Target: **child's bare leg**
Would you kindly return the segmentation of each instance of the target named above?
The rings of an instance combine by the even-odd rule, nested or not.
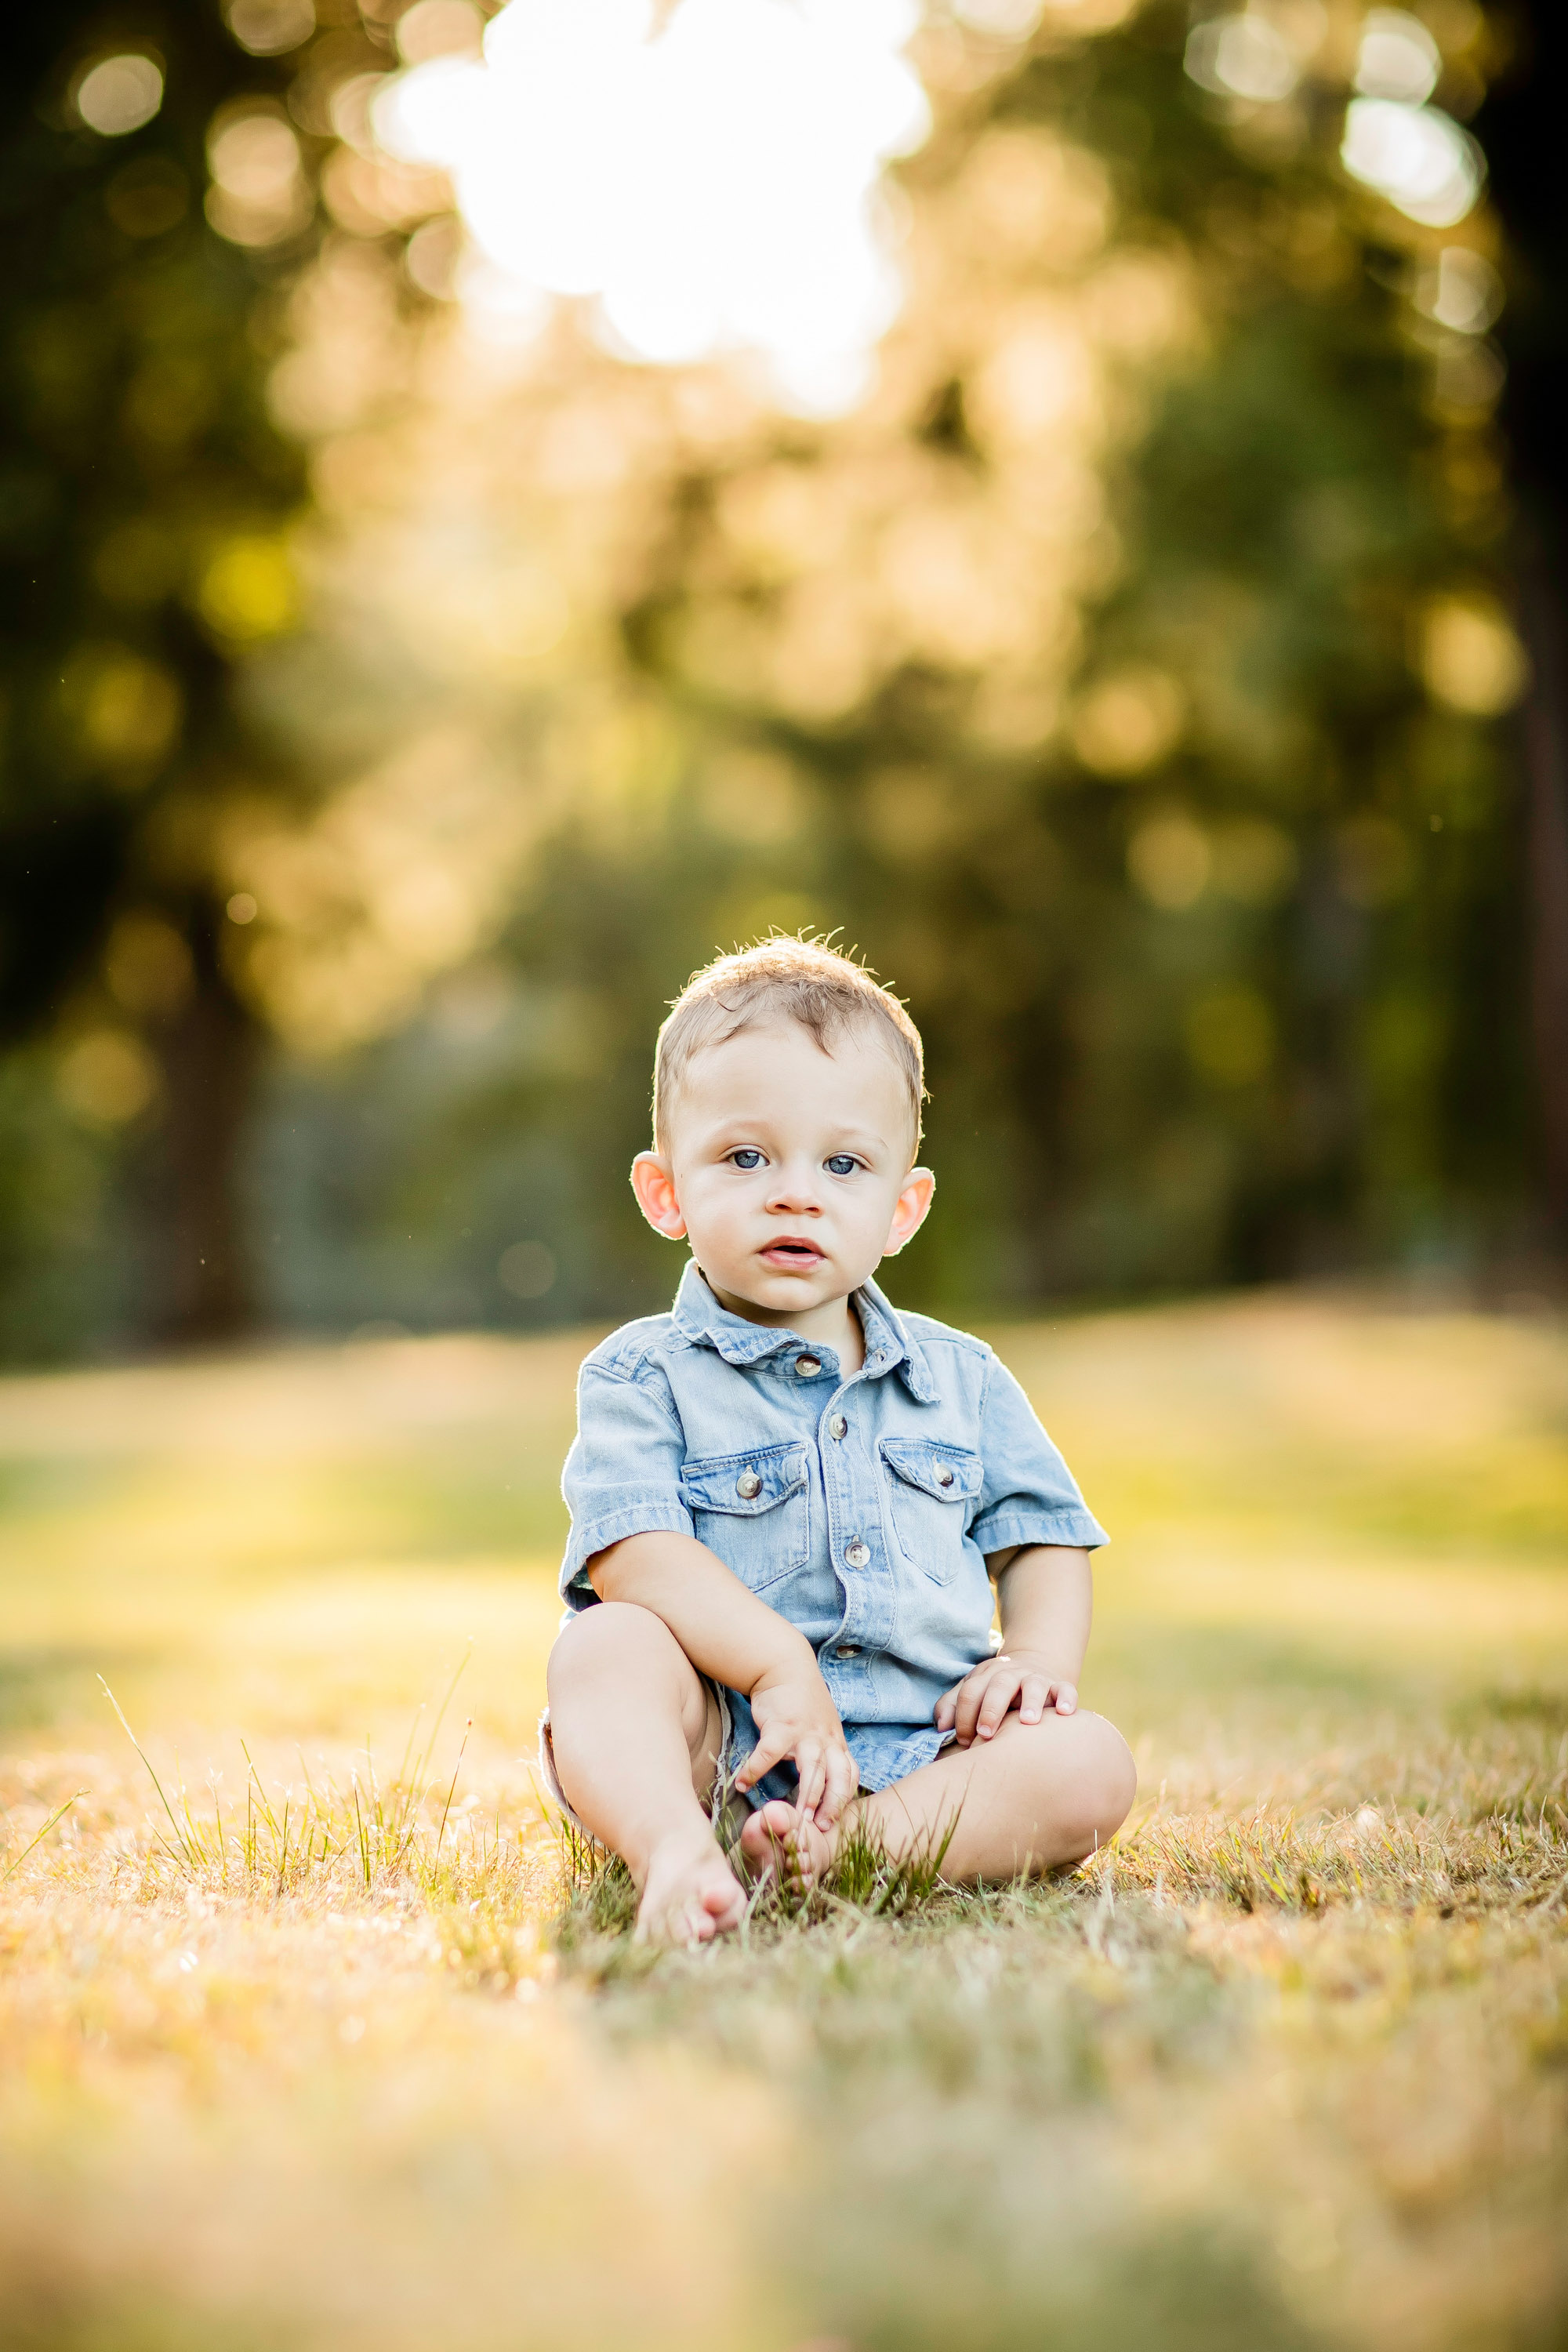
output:
[[[635,1604],[611,1601],[584,1612],[558,1638],[548,1664],[552,1742],[559,1781],[574,1811],[599,1841],[625,1858],[639,1893],[638,1937],[680,1942],[704,1941],[740,1922],[745,1898],[716,1841],[705,1806],[718,1767],[721,1727],[718,1706],[661,1618]]]
[[[1136,1790],[1136,1771],[1124,1741],[1106,1719],[1082,1710],[1067,1717],[1050,1712],[1038,1724],[1024,1724],[1016,1713],[1005,1717],[994,1736],[962,1750],[952,1748],[905,1779],[849,1808],[837,1832],[824,1833],[812,1825],[796,1833],[794,1809],[778,1803],[759,1810],[745,1825],[742,1843],[753,1867],[768,1867],[786,1840],[793,1840],[793,1871],[816,1876],[829,1865],[843,1829],[857,1822],[893,1857],[935,1852],[952,1829],[942,1864],[942,1877],[956,1883],[1004,1879],[1079,1861],[1111,1836],[1125,1819]]]

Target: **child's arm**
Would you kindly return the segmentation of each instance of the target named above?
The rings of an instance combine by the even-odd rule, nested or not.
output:
[[[954,1728],[961,1748],[993,1736],[1010,1709],[1016,1706],[1023,1723],[1037,1723],[1047,1710],[1070,1716],[1078,1706],[1077,1685],[1087,1649],[1092,1612],[1090,1553],[1074,1546],[1026,1546],[990,1557],[988,1564],[998,1583],[1003,1641],[999,1654],[980,1663],[938,1702],[934,1719],[940,1729]]]
[[[672,1531],[649,1531],[623,1539],[592,1557],[587,1574],[600,1600],[637,1603],[663,1620],[697,1670],[746,1696],[756,1722],[759,1740],[736,1779],[741,1790],[752,1788],[775,1763],[793,1757],[799,1775],[802,1814],[815,1813],[821,1827],[831,1827],[858,1788],[858,1775],[847,1746],[840,1719],[809,1643],[787,1620],[751,1592],[719,1557],[692,1537]]]

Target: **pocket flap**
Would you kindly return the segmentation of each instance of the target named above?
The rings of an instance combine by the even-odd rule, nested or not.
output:
[[[764,1513],[805,1488],[807,1477],[805,1450],[798,1443],[685,1463],[680,1472],[682,1499],[689,1508],[746,1516]]]
[[[984,1471],[980,1457],[970,1451],[927,1439],[885,1439],[881,1446],[882,1454],[901,1480],[942,1502],[959,1502],[973,1499],[980,1494]]]

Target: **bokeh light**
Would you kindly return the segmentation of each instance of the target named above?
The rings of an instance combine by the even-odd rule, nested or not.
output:
[[[111,56],[93,65],[79,79],[74,92],[74,104],[82,121],[90,129],[106,137],[124,136],[146,124],[158,114],[163,96],[163,77],[160,65],[148,54],[129,53]]]
[[[875,192],[883,163],[919,145],[930,124],[924,91],[900,52],[914,26],[904,0],[689,0],[660,25],[647,0],[514,0],[488,27],[482,64],[428,50],[453,39],[460,0],[424,0],[410,20],[407,50],[426,57],[375,95],[373,118],[377,142],[393,157],[450,171],[464,219],[491,272],[471,277],[468,295],[542,321],[551,297],[592,297],[600,336],[625,357],[671,364],[746,351],[762,355],[779,396],[805,412],[830,413],[851,404],[869,382],[872,347],[897,310],[900,281]]]
[[[544,1297],[554,1286],[557,1270],[555,1256],[546,1245],[533,1239],[512,1244],[503,1252],[498,1263],[497,1275],[502,1287],[518,1299],[530,1301]]]
[[[252,247],[277,244],[300,229],[310,216],[312,203],[301,172],[299,141],[280,109],[264,103],[243,102],[216,118],[208,137],[208,163],[213,183],[207,196],[207,214],[212,226],[229,241]]]
[[[1444,247],[1435,268],[1420,272],[1413,293],[1417,309],[1437,324],[1461,334],[1483,334],[1502,312],[1505,289],[1499,270],[1482,255],[1464,247]]]
[[[1354,86],[1359,94],[1419,106],[1433,94],[1442,69],[1442,55],[1429,30],[1418,18],[1403,10],[1378,8],[1369,11],[1363,21],[1358,53]]]
[[[1356,97],[1348,107],[1341,157],[1351,174],[1379,192],[1411,219],[1431,227],[1456,226],[1471,211],[1481,191],[1485,170],[1479,149],[1461,128],[1439,110],[1384,98]]]
[[[1184,63],[1187,74],[1201,86],[1219,95],[1263,102],[1288,99],[1300,79],[1299,63],[1292,46],[1272,19],[1248,12],[1208,19],[1194,27],[1187,43]]]
[[[231,0],[225,12],[228,28],[238,45],[252,55],[268,56],[280,55],[300,47],[315,30],[316,18],[312,0]]]

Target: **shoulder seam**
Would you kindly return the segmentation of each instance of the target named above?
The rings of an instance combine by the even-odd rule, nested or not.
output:
[[[635,1325],[612,1334],[584,1357],[580,1370],[585,1372],[589,1370],[623,1381],[636,1378],[643,1366],[658,1361],[664,1352],[664,1346],[674,1334]],[[650,1323],[659,1318],[647,1318]]]
[[[922,1347],[947,1345],[975,1355],[984,1360],[993,1357],[994,1351],[987,1343],[974,1336],[942,1323],[937,1319],[911,1313],[902,1318],[911,1335]]]

